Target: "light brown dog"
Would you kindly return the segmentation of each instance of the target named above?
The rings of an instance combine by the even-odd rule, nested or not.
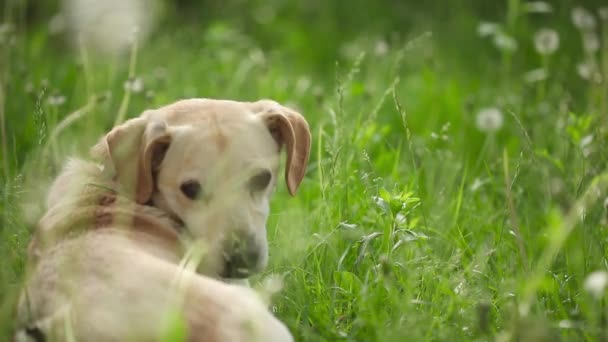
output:
[[[266,267],[268,255],[265,224],[268,215],[270,198],[276,184],[280,149],[284,146],[287,156],[285,174],[288,191],[294,195],[304,176],[310,149],[310,131],[304,118],[294,111],[269,100],[250,102],[203,99],[190,99],[147,112],[113,129],[91,151],[97,162],[72,159],[50,188],[47,199],[47,211],[40,221],[30,247],[30,269],[18,307],[19,339],[30,339],[96,341],[157,340],[182,330],[191,341],[292,341],[291,336],[286,327],[269,313],[265,305],[251,289],[224,283],[221,279],[244,278]]]

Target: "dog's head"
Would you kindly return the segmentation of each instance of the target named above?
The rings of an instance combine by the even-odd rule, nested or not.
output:
[[[304,176],[310,149],[310,133],[307,122],[300,114],[273,101],[242,102],[203,99],[182,100],[168,106],[149,111],[114,128],[94,149],[94,154],[101,154],[122,192],[140,204],[158,207],[184,225],[181,233],[202,242],[206,253],[199,268],[202,273],[227,278],[242,278],[261,270],[266,266],[268,255],[266,235],[266,222],[269,211],[269,201],[278,177],[280,150],[285,148],[287,156],[285,176],[288,192],[293,196]]]

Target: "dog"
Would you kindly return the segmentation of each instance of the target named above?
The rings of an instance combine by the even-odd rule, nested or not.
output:
[[[266,305],[252,289],[227,283],[226,280],[246,278],[266,268],[268,253],[265,224],[269,213],[269,202],[277,182],[281,149],[286,151],[285,179],[288,191],[293,197],[303,179],[310,151],[311,135],[307,120],[297,112],[270,100],[252,102],[206,99],[188,99],[145,112],[111,130],[91,151],[93,161],[71,159],[49,189],[45,213],[38,223],[28,250],[28,273],[17,308],[18,340],[76,340],[97,341],[158,340],[181,331],[189,341],[291,341],[292,337],[287,328],[268,311]]]

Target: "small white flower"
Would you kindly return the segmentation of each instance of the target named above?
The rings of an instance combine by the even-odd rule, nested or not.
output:
[[[490,22],[481,22],[477,27],[477,32],[480,37],[485,37],[493,35],[500,31],[500,27],[498,24]]]
[[[502,112],[496,108],[485,108],[480,110],[477,114],[476,119],[476,125],[479,130],[486,133],[492,133],[498,131],[502,126],[504,121]]]
[[[536,68],[538,69],[534,69],[527,72],[523,75],[524,81],[528,83],[534,83],[545,80],[547,77],[547,73],[545,69],[543,68]]]
[[[493,41],[496,47],[500,50],[510,52],[517,50],[517,42],[514,38],[503,32],[500,32],[496,34],[495,33]]]
[[[600,42],[598,37],[596,33],[592,31],[588,31],[590,32],[585,32],[582,37],[583,39],[583,48],[585,52],[590,53],[594,53],[598,51],[600,46]]]
[[[470,186],[470,190],[473,192],[477,191],[477,190],[483,186],[486,182],[485,182],[478,178],[475,178],[473,182]]]
[[[585,31],[590,30],[595,28],[596,24],[595,19],[591,12],[582,7],[577,7],[572,10],[571,15],[572,20],[574,25],[579,29]]]
[[[382,56],[387,54],[389,50],[389,47],[386,41],[384,40],[378,40],[375,45],[374,50],[375,54],[378,56]]]
[[[597,299],[600,299],[604,294],[606,288],[608,284],[608,273],[605,271],[596,271],[589,274],[585,280],[584,285],[584,289],[593,296]]]
[[[577,64],[577,71],[580,77],[585,80],[590,80],[594,74],[595,70],[594,66],[590,62],[586,61]]]
[[[601,19],[605,21],[607,21],[608,19],[608,6],[606,6],[598,9],[598,14]]]
[[[544,55],[549,55],[554,53],[558,49],[559,45],[559,34],[554,30],[545,28],[536,32],[534,38],[534,42],[536,50],[539,54]]]
[[[464,282],[460,282],[453,290],[455,294],[459,295],[463,294],[465,290],[465,286]]]
[[[587,147],[587,146],[593,142],[593,135],[591,134],[583,137],[580,142],[580,147],[583,148]]]
[[[269,294],[275,294],[279,292],[280,292],[283,287],[283,281],[281,277],[276,275],[269,275],[264,281],[264,290]]]
[[[124,88],[125,90],[130,91],[134,93],[138,93],[142,92],[144,87],[143,85],[143,81],[139,78],[134,78],[127,80],[124,84]]]
[[[524,4],[524,10],[529,13],[550,13],[553,11],[553,7],[549,3],[541,1],[532,1]]]
[[[59,106],[65,103],[66,99],[65,96],[61,95],[53,95],[49,97],[47,101],[49,105],[54,106]]]
[[[575,328],[575,324],[572,321],[568,320],[561,320],[558,324],[559,328],[564,329],[570,329]]]

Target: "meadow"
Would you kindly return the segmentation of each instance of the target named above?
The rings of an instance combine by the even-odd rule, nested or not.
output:
[[[54,16],[61,7],[54,0],[40,5],[32,1],[4,0],[0,16],[0,340],[7,340],[12,328],[13,308],[24,273],[26,248],[47,185],[70,155],[85,155],[94,142],[116,122],[182,98],[200,97],[248,100],[271,98],[295,108],[309,120],[314,140],[306,177],[297,196],[291,199],[281,181],[273,201],[269,224],[270,266],[251,282],[263,292],[270,277],[281,278],[280,289],[272,288],[272,310],[300,341],[556,341],[608,341],[607,287],[608,283],[608,7],[603,1],[456,1],[452,2],[372,1],[166,1],[159,4],[157,18],[146,39],[134,39],[125,31],[113,33],[112,41],[92,46],[70,42],[68,27]],[[121,50],[109,55],[104,49]]]

